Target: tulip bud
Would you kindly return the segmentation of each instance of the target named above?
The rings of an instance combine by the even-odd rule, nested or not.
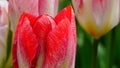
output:
[[[1,68],[1,67],[3,63],[4,60],[5,62],[6,52],[6,42],[7,38],[8,26],[8,9],[7,11],[8,6],[8,2],[5,0],[0,0],[0,68]]]
[[[54,18],[48,15],[42,15],[37,17],[33,15],[25,13],[23,13],[18,23],[14,38],[12,50],[13,62],[13,68],[74,68],[75,59],[76,45],[76,30],[74,14],[71,6],[69,6],[64,9]]]
[[[50,0],[52,1],[48,0],[9,0],[9,14],[11,22],[12,30],[13,31],[15,31],[16,26],[19,18],[22,13],[25,12],[30,13],[36,16],[38,16],[40,13],[40,15],[44,13],[47,14],[53,15],[54,16],[56,14],[58,6],[58,0]]]
[[[96,39],[98,39],[109,31],[118,24],[119,16],[119,0],[72,0],[76,15],[77,18],[81,26],[90,34]]]

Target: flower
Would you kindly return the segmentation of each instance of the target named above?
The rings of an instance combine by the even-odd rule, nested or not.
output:
[[[8,30],[8,9],[7,11],[8,6],[8,2],[5,0],[0,0],[0,68],[5,60],[6,52],[7,47],[6,49],[6,43]]]
[[[118,24],[119,16],[119,0],[72,0],[73,5],[75,10],[76,16],[80,24],[85,30],[86,31],[90,34],[96,39],[98,39],[109,31]]]
[[[58,4],[58,0],[51,0],[51,2],[48,0],[9,0],[9,14],[11,22],[12,30],[13,31],[15,31],[16,26],[19,18],[23,12],[31,13],[32,14],[36,16],[43,14],[47,14],[52,15],[54,16],[57,12]]]
[[[74,14],[71,6],[69,6],[64,9],[54,18],[48,15],[44,14],[37,17],[33,15],[27,13],[23,13],[18,23],[14,38],[12,50],[13,62],[13,68],[37,68],[35,67],[42,68],[74,68],[75,59],[76,45],[76,28]]]

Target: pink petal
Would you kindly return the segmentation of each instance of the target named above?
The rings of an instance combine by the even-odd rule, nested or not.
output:
[[[21,25],[21,26],[18,33],[18,44],[20,48],[20,52],[24,60],[28,60],[26,61],[30,64],[32,64],[28,62],[31,62],[33,60],[37,52],[38,48],[38,40],[36,39],[36,35],[34,33],[30,25],[30,23],[28,19],[26,18],[24,18],[23,25]],[[18,62],[19,62],[19,61],[18,60]]]
[[[62,19],[67,18],[68,18],[70,22],[70,24],[68,36],[69,40],[68,39],[69,42],[68,47],[69,45],[68,49],[69,53],[67,54],[71,57],[68,57],[68,62],[69,60],[68,65],[69,68],[74,68],[75,63],[74,65],[75,61],[74,63],[75,60],[76,48],[76,25],[74,13],[71,5],[68,6],[59,13],[55,18],[55,19],[57,22],[58,24]]]
[[[58,0],[39,0],[39,9],[38,7],[39,11],[39,15],[44,14],[48,14],[52,16],[55,16],[57,14],[58,8]]]
[[[41,59],[41,58],[44,59],[45,52],[45,48],[47,44],[47,37],[48,33],[52,30],[52,26],[51,21],[51,19],[53,24],[55,27],[55,22],[46,15],[43,15],[37,18],[33,27],[34,32],[36,35],[38,40],[39,48],[39,52],[38,52],[36,57],[37,59],[37,65],[35,66],[39,66],[38,67],[42,65],[42,63],[39,63],[42,62],[44,61],[42,60],[39,62],[39,59]]]
[[[6,42],[8,33],[8,9],[7,11],[8,7],[8,2],[5,0],[0,0],[0,68],[6,55],[6,50],[7,52],[6,48],[7,50],[6,46]]]
[[[75,20],[74,13],[71,5],[68,6],[61,11],[59,13],[55,18],[56,23],[58,24],[62,19],[67,18],[68,18],[68,20],[72,23],[75,23]],[[74,21],[74,22],[73,22],[73,21]]]
[[[45,55],[45,59],[44,63],[43,68],[45,67],[46,68],[47,67],[51,67],[56,68],[57,67],[58,68],[59,67],[64,63],[67,56],[67,52],[68,48],[67,50],[68,44],[68,27],[70,26],[70,22],[66,19],[62,20],[58,25],[58,26],[55,27],[48,35],[47,42],[46,50],[45,53],[46,51]]]
[[[57,24],[55,28],[48,34],[47,45],[45,61],[43,66],[45,67],[49,67],[50,66],[54,68],[58,68],[62,67],[66,66],[64,67],[74,68],[75,55],[76,49],[76,33],[75,20],[74,13],[71,6],[69,6],[67,7],[60,12],[56,17],[55,20]]]
[[[38,13],[38,0],[9,0],[9,7],[8,11],[9,9],[9,14],[12,26],[11,24],[12,28],[12,30],[15,31],[16,26],[18,22],[18,20],[21,14],[24,12],[30,13],[36,16],[40,15]]]
[[[20,33],[18,33],[21,27],[24,23],[24,18],[27,18],[28,21],[28,18],[31,22],[34,21],[36,17],[32,15],[25,13],[23,13],[21,17],[17,26],[17,27],[14,38],[12,50],[13,62],[13,66],[14,68],[18,68],[18,60],[17,55],[18,41],[18,34]],[[33,23],[29,23],[31,24]]]
[[[106,14],[107,14],[109,10],[108,11],[109,8],[107,7],[110,7],[111,2],[110,4],[111,1],[107,0],[92,0],[92,4],[93,14],[97,25],[100,27],[104,25],[104,22],[107,16]]]

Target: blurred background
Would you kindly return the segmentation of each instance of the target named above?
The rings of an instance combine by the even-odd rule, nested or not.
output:
[[[98,51],[97,58],[98,56],[97,60],[98,58],[97,63],[97,68],[120,68],[120,24],[118,25],[104,36],[100,39],[98,47]],[[77,48],[76,57],[75,68],[89,68],[91,67],[92,53],[93,39],[89,34],[84,31],[78,23],[77,19],[76,21],[77,31]],[[59,7],[59,11],[63,8],[70,4],[72,4],[71,1],[72,0],[59,0],[60,2]],[[112,44],[113,44],[113,46],[109,46]]]

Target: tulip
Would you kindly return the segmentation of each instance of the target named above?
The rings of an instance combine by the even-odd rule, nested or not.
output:
[[[0,68],[1,68],[2,65],[5,59],[6,53],[6,42],[7,38],[8,26],[8,12],[7,8],[8,6],[8,2],[5,0],[0,0]]]
[[[43,14],[48,14],[54,16],[57,12],[58,4],[58,0],[50,0],[52,1],[48,0],[9,0],[9,14],[11,22],[12,30],[14,32],[19,18],[22,13],[25,12],[30,13],[36,16]]]
[[[76,16],[80,24],[85,30],[86,31],[96,39],[98,39],[109,31],[118,24],[119,16],[119,0],[72,0],[72,1],[75,11]]]
[[[48,15],[44,14],[45,15],[35,16],[28,13],[23,13],[19,20],[16,30],[14,38],[12,50],[13,62],[13,68],[74,68],[75,59],[76,45],[76,30],[74,14],[71,6],[69,6],[64,9],[54,18]]]

